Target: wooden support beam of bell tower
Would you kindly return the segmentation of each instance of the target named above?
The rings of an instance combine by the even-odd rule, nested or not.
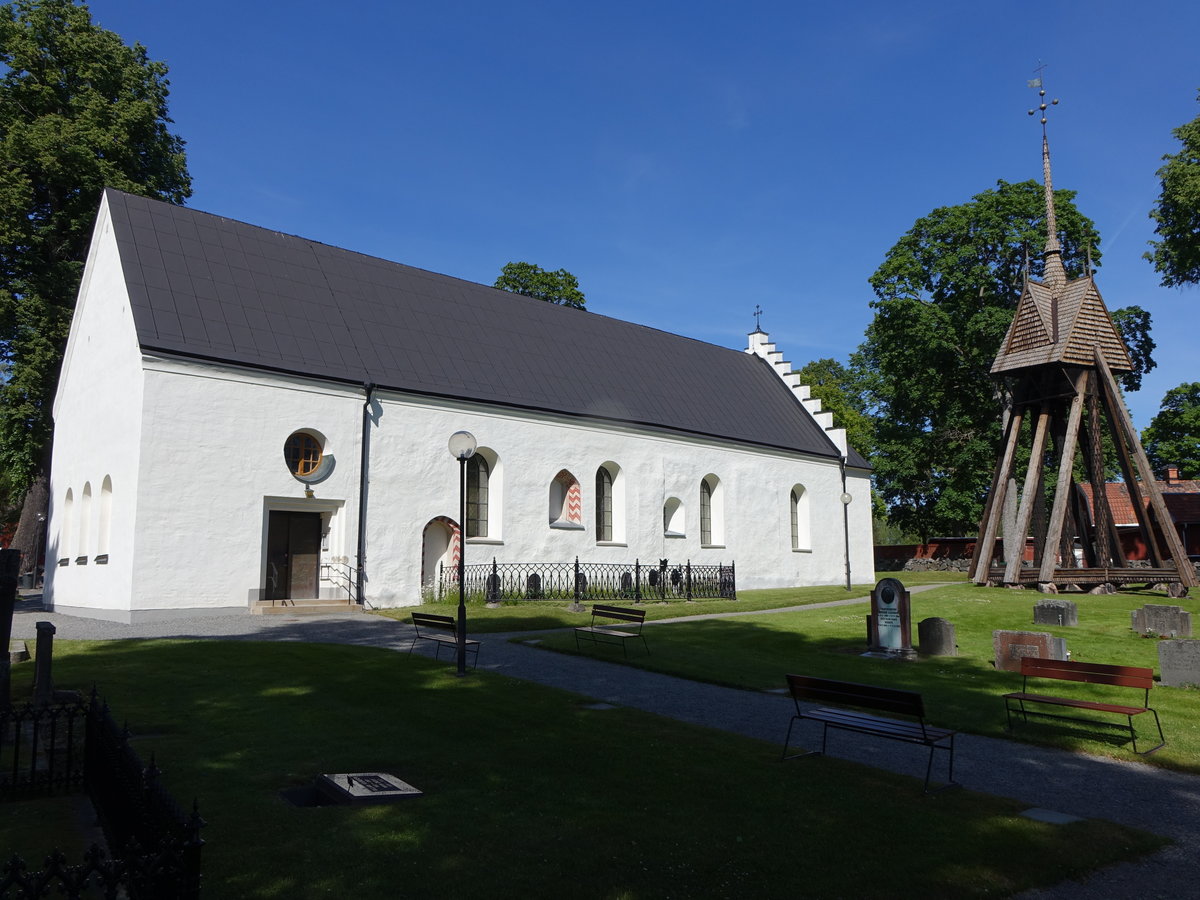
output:
[[[1054,492],[1050,520],[1044,547],[1038,579],[1039,583],[1053,583],[1058,549],[1061,543],[1071,489],[1076,446],[1086,391],[1086,370],[1078,373],[1075,379],[1075,393],[1071,401],[1060,449],[1058,474]]]

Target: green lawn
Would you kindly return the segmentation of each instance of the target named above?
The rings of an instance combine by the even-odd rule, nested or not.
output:
[[[592,709],[584,698],[486,672],[455,679],[451,666],[376,648],[294,643],[139,641],[62,642],[55,647],[55,685],[86,688],[96,681],[145,759],[154,752],[165,782],[185,807],[196,797],[206,818],[204,864],[206,898],[576,897],[580,898],[777,897],[997,896],[1051,883],[1161,847],[1161,839],[1100,821],[1053,827],[1018,816],[1023,804],[964,791],[923,798],[920,781],[825,757],[780,764],[777,746],[668,720],[631,709]],[[391,771],[424,790],[427,795],[392,806],[296,808],[282,801],[279,791],[309,783],[317,772]],[[21,817],[0,818],[0,846],[36,859],[43,850],[27,846]],[[14,668],[17,691],[28,690],[32,662]]]
[[[848,591],[842,586],[767,589],[739,591],[737,601],[713,600],[630,603],[646,610],[648,620],[726,612],[744,612],[813,604],[869,595],[875,584],[856,584]],[[478,597],[468,601],[468,625],[471,635],[480,634],[565,628],[589,623],[590,613],[572,613],[567,609],[568,600],[508,601],[491,610]],[[375,614],[407,622],[412,612],[418,611],[446,615],[457,615],[457,598],[417,606],[373,610]],[[900,573],[906,586],[965,581],[965,576],[958,573],[931,572],[927,573]]]
[[[646,629],[652,655],[644,656],[631,644],[628,664],[696,679],[759,690],[780,689],[788,672],[919,690],[925,697],[927,711],[936,724],[981,734],[1006,737],[1003,693],[1020,689],[1021,676],[993,668],[992,631],[998,629],[1045,631],[1065,638],[1072,659],[1158,668],[1157,643],[1130,630],[1130,611],[1147,603],[1170,603],[1161,594],[1067,595],[1079,605],[1078,627],[1033,626],[1032,607],[1042,595],[1027,591],[1015,591],[960,584],[912,595],[913,640],[919,620],[936,615],[954,623],[960,655],[905,662],[864,658],[868,604],[671,624]],[[1135,759],[1200,773],[1200,689],[1155,686],[1150,703],[1160,711],[1168,746],[1148,758],[1134,755],[1118,731],[1040,724],[1017,728],[1011,737],[1126,759]],[[1140,691],[1045,681],[1037,688],[1047,693],[1117,698],[1140,705]],[[577,652],[572,634],[543,635],[541,646],[566,652]],[[587,648],[584,653],[605,653],[622,662],[619,648]],[[1139,722],[1139,734],[1147,734],[1153,723]]]

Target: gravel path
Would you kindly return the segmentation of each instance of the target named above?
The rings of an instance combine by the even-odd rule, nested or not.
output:
[[[1134,762],[1117,761],[972,735],[959,735],[956,757],[956,777],[968,788],[1020,800],[1038,808],[1079,817],[1107,819],[1167,836],[1178,843],[1146,859],[1103,869],[1082,882],[1067,882],[1022,896],[1029,898],[1200,898],[1200,776],[1181,774]],[[508,640],[521,635],[485,635],[478,668],[582,694],[600,700],[776,743],[781,741],[792,711],[791,701],[784,695],[726,688],[635,669],[590,658],[537,650],[537,633],[530,633],[523,643]],[[172,638],[305,641],[408,649],[412,627],[383,617],[367,615],[277,616],[229,615],[129,625],[66,616],[43,611],[35,598],[17,603],[12,637],[33,642],[37,620],[54,622],[58,639]],[[887,742],[853,739],[839,740],[836,734],[829,748],[836,756],[923,778],[926,755],[924,749]],[[854,598],[821,605],[836,606],[867,603],[867,598]]]

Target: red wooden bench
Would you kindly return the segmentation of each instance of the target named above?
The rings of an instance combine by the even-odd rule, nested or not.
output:
[[[1075,661],[1025,657],[1021,659],[1022,691],[1004,694],[1009,731],[1012,729],[1014,715],[1019,715],[1023,723],[1028,723],[1029,716],[1098,724],[1127,730],[1133,743],[1133,751],[1146,756],[1166,745],[1157,711],[1148,706],[1148,693],[1154,682],[1152,668],[1110,665]],[[1054,696],[1029,691],[1030,678],[1048,679],[1135,688],[1143,691],[1142,706],[1125,705],[1078,698]],[[1136,731],[1133,724],[1133,716],[1152,712],[1159,736],[1159,744],[1145,751],[1138,751]],[[1108,713],[1126,717],[1126,726],[1110,720],[1081,716],[1068,716],[1028,708],[1027,703],[1079,709],[1099,713]]]
[[[948,753],[948,781],[938,791],[960,786],[953,778],[954,738],[957,732],[932,726],[926,722],[922,696],[917,692],[790,674],[786,676],[796,711],[790,722],[783,750],[783,760],[825,753],[828,730],[832,728],[928,746],[930,750],[923,791],[931,794],[929,787],[935,751],[942,750]],[[793,726],[803,718],[823,723],[821,750],[787,755]],[[908,716],[904,719],[886,718],[851,709],[831,708],[803,709],[801,700],[883,711]]]
[[[414,633],[408,652],[410,655],[418,640],[434,641],[436,646],[435,659],[439,657],[442,646],[450,646],[457,648],[458,643],[457,630],[457,621],[454,617],[425,613],[413,612],[411,616]],[[467,639],[465,643],[465,650],[474,653],[473,668],[477,666],[480,644],[479,640]]]

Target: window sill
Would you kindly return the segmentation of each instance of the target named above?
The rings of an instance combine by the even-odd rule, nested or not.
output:
[[[88,565],[88,558],[85,556],[79,556],[74,561],[76,565]]]
[[[486,545],[503,546],[504,542],[502,539],[479,537],[469,537],[466,541],[467,545]]]
[[[664,532],[664,538],[671,539],[685,539],[687,535],[683,533],[671,532]]]
[[[792,553],[799,553],[810,554],[813,552],[811,548],[792,548]]]
[[[549,522],[549,527],[552,529],[576,531],[584,531],[586,530],[585,526],[581,524],[559,521]]]
[[[109,554],[101,554],[96,556],[93,560],[95,564],[100,565],[104,565],[108,564],[109,560]]]
[[[722,544],[701,544],[701,549],[726,549],[726,545]]]
[[[627,542],[619,541],[596,541],[597,546],[616,547],[620,547],[624,548],[628,546]]]

